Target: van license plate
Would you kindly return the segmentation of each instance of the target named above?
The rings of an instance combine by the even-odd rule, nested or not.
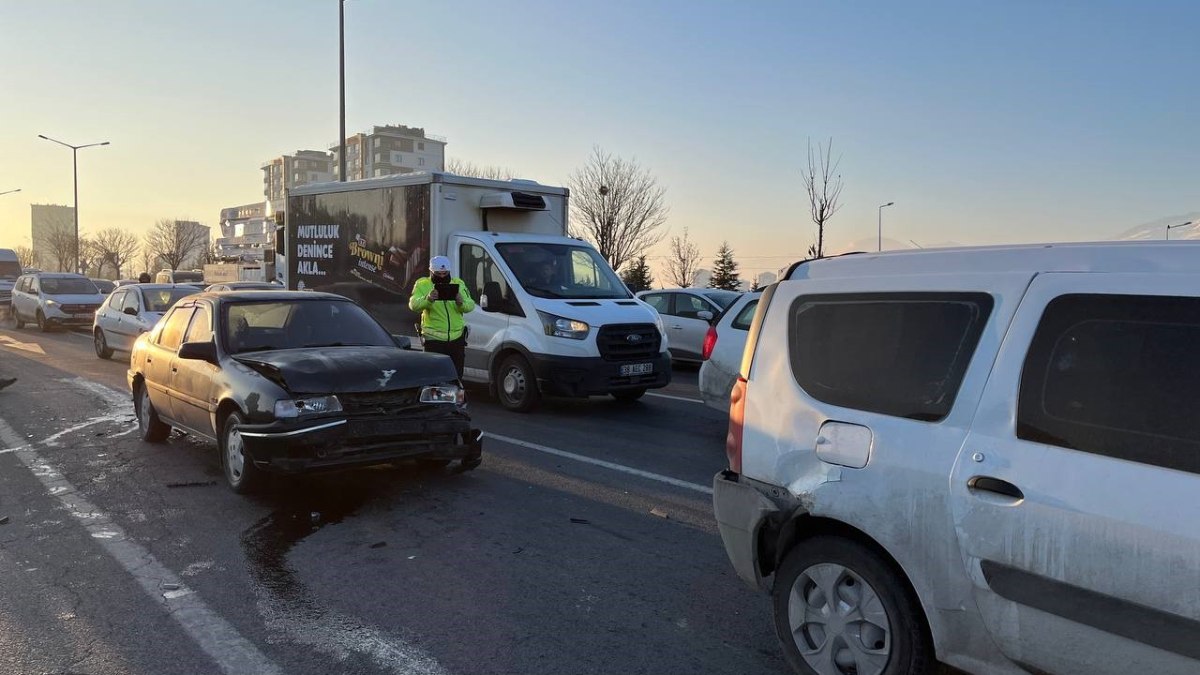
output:
[[[644,375],[653,373],[653,363],[641,363],[639,364],[634,364],[624,365],[620,367],[620,376]]]

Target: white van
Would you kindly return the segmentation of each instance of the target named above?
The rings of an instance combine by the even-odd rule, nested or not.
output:
[[[202,288],[205,284],[205,274],[200,270],[173,270],[165,268],[155,276],[154,283],[161,284],[174,284],[179,283],[196,285]]]
[[[12,298],[12,292],[16,281],[23,273],[18,257],[15,251],[11,249],[0,249],[0,311],[9,311]]]
[[[728,469],[714,478],[714,508],[726,550],[739,576],[772,594],[775,624],[786,658],[799,673],[931,673],[936,659],[973,673],[1190,674],[1200,672],[1200,319],[1200,242],[1128,242],[862,254],[804,264],[762,294],[731,401]]]

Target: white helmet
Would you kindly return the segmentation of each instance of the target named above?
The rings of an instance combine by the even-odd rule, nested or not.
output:
[[[435,256],[430,260],[429,269],[432,272],[450,272],[450,262],[448,258],[444,256]]]

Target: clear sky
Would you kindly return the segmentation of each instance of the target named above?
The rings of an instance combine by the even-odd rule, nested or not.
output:
[[[595,145],[648,166],[668,189],[672,233],[688,227],[708,258],[728,238],[745,272],[776,269],[802,254],[815,237],[799,175],[809,140],[832,138],[845,181],[844,207],[829,224],[834,249],[874,240],[878,204],[897,202],[884,212],[885,237],[923,244],[1105,239],[1136,225],[1200,207],[1200,2],[1022,1],[867,2],[457,1],[348,0],[347,5],[347,110],[350,133],[388,122],[415,125],[448,138],[447,156],[507,166],[541,182],[562,184]],[[80,151],[80,217],[85,232],[115,225],[141,233],[160,217],[187,217],[215,226],[220,208],[262,199],[262,162],[297,149],[325,149],[337,140],[337,0],[0,0],[0,190],[23,189],[0,197],[0,246],[29,245],[30,204],[71,201],[70,151],[37,138],[39,132],[76,144],[108,140],[111,146]]]

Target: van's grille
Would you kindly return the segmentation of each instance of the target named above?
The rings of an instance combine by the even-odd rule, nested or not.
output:
[[[72,314],[93,313],[98,309],[99,305],[97,304],[65,304],[61,306],[63,312]]]
[[[597,346],[601,356],[607,361],[626,361],[652,358],[657,356],[661,347],[661,336],[654,324],[618,324],[602,326],[597,335]]]

